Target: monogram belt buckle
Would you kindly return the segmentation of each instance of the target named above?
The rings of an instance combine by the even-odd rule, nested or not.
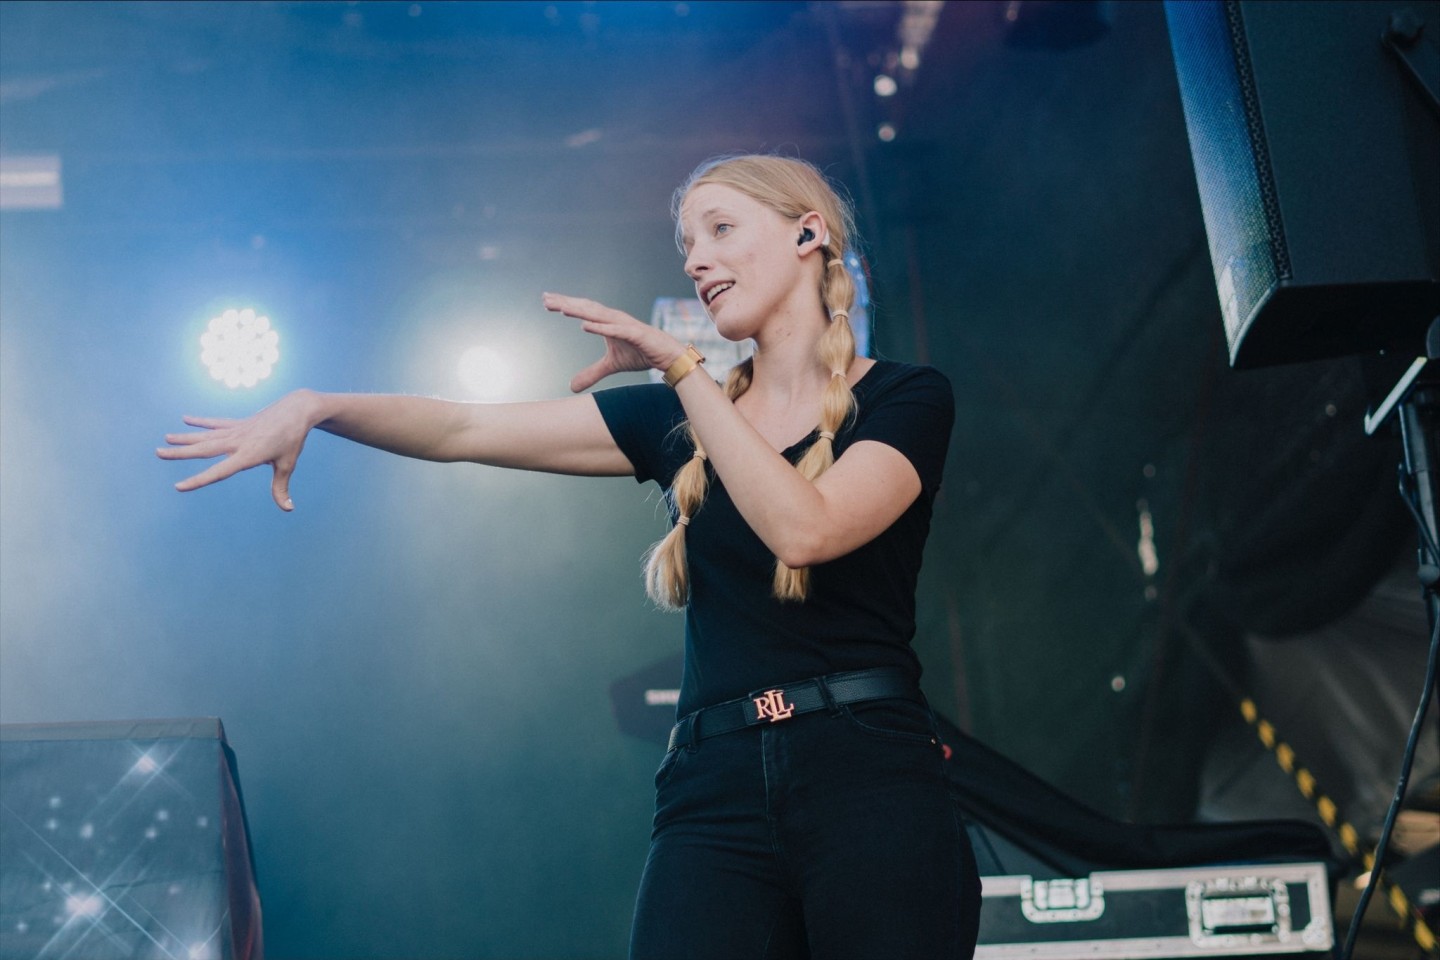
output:
[[[794,714],[795,706],[784,699],[784,689],[772,689],[750,698],[756,709],[756,717],[748,722],[753,724],[767,721],[772,723],[788,719]]]

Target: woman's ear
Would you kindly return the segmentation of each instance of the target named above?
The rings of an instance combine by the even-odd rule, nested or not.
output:
[[[799,229],[798,234],[797,251],[802,257],[814,250],[824,248],[829,242],[828,230],[822,215],[815,211],[809,211],[801,216],[797,222]]]

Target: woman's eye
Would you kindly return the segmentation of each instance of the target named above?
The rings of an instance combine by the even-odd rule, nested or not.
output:
[[[717,223],[714,229],[715,234],[718,235],[728,232],[732,225],[725,223]]]

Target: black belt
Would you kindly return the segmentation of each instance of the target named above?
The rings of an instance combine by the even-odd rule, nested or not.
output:
[[[667,750],[673,750],[678,745],[732,732],[751,726],[783,721],[794,716],[840,705],[879,699],[902,698],[924,702],[914,680],[901,671],[888,668],[877,668],[817,677],[754,692],[749,696],[703,708],[684,717],[672,729]]]

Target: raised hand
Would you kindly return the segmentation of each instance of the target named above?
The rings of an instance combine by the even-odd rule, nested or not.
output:
[[[572,392],[582,391],[614,373],[652,369],[665,369],[684,352],[684,346],[668,333],[620,311],[591,300],[546,292],[541,299],[545,308],[579,320],[583,331],[601,336],[605,343],[605,353],[600,359],[577,373],[570,382]]]
[[[265,464],[273,466],[271,493],[277,505],[286,512],[295,509],[287,487],[312,424],[305,391],[290,394],[248,418],[232,419],[184,416],[184,423],[201,429],[196,432],[167,434],[164,439],[169,446],[155,450],[160,459],[174,460],[226,458],[202,471],[175,484],[177,491],[187,492],[225,479],[241,471]]]

